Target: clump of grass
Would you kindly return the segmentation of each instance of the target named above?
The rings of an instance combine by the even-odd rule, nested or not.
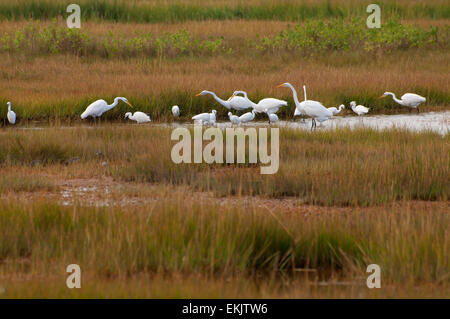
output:
[[[18,192],[25,191],[23,192],[46,191],[50,191],[55,189],[55,185],[48,179],[42,177],[36,176],[29,176],[22,174],[17,174],[9,173],[7,174],[2,174],[0,177],[0,192]]]

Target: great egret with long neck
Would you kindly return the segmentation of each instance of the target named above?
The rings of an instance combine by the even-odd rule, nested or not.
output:
[[[138,111],[133,114],[131,112],[127,112],[125,115],[125,118],[128,118],[135,121],[139,124],[144,123],[151,122],[150,116],[142,112]]]
[[[239,94],[243,94],[247,102],[251,104],[251,106],[256,113],[265,113],[269,114],[278,112],[279,108],[283,106],[287,106],[287,102],[286,101],[273,98],[265,98],[261,100],[257,103],[252,102],[248,97],[247,93],[244,91],[235,91],[231,97],[230,98],[234,98]]]
[[[209,95],[207,94],[212,95],[215,100],[223,106],[228,109],[233,109],[239,111],[241,111],[252,107],[252,105],[248,100],[241,96],[232,96],[227,100],[226,101],[220,98],[213,92],[205,90],[202,91],[195,96]]]
[[[297,93],[294,87],[290,83],[286,82],[277,86],[278,87],[286,87],[291,89],[293,93],[293,98],[297,108],[299,112],[308,116],[312,118],[312,123],[311,130],[317,126],[316,121],[322,122],[327,120],[333,117],[333,113],[329,110],[319,102],[310,100],[306,100],[299,103]],[[306,89],[305,90],[306,93]]]
[[[132,106],[125,97],[116,97],[113,103],[109,105],[108,105],[106,101],[102,99],[96,101],[90,104],[86,109],[81,115],[81,118],[84,119],[90,116],[94,118],[100,117],[103,113],[113,108],[118,104],[119,100],[120,100],[126,103],[131,107],[133,107]]]
[[[418,113],[419,111],[419,105],[422,103],[426,102],[426,98],[414,93],[405,93],[405,94],[401,96],[401,99],[397,99],[394,93],[390,92],[386,92],[379,98],[383,98],[389,95],[391,95],[394,101],[399,104],[405,106],[409,107],[411,113],[411,109],[416,108]]]
[[[15,124],[16,122],[16,114],[12,109],[11,104],[12,103],[8,101],[7,103],[8,107],[7,118],[9,123],[11,124]]]

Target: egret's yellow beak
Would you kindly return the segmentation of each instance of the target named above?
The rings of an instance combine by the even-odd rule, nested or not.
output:
[[[278,85],[277,88],[279,88],[283,86],[284,84],[285,83]]]
[[[234,93],[227,101],[229,101],[233,98],[235,97]]]
[[[132,109],[133,107],[127,100],[126,102]]]
[[[197,95],[196,93],[196,96],[200,96],[201,94],[202,93],[198,93]]]
[[[380,99],[384,97],[384,95],[383,95],[379,97]]]

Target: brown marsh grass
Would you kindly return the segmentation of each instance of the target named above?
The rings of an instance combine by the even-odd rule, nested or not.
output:
[[[33,165],[37,167],[54,165],[56,170],[61,166],[73,167],[84,174],[94,169],[119,181],[160,183],[171,185],[187,185],[199,191],[211,191],[219,196],[238,195],[258,195],[277,198],[294,196],[307,203],[329,206],[368,206],[400,200],[447,200],[449,193],[449,159],[448,136],[442,137],[432,133],[415,133],[399,130],[389,130],[378,132],[367,129],[340,129],[327,131],[309,132],[281,129],[279,172],[273,175],[261,175],[257,164],[214,164],[174,164],[170,156],[172,147],[175,143],[170,140],[170,128],[106,125],[95,128],[51,128],[43,130],[5,130],[0,141],[0,164],[10,168]],[[102,167],[103,161],[109,165]]]
[[[158,297],[162,298],[189,297],[411,297],[448,297],[449,241],[447,229],[449,221],[448,205],[419,205],[411,203],[362,210],[356,209],[346,213],[309,214],[287,213],[282,210],[241,209],[239,204],[223,206],[212,203],[200,203],[185,193],[172,193],[169,197],[146,206],[126,208],[92,208],[77,206],[64,207],[41,200],[30,204],[3,200],[0,206],[0,278],[2,282],[2,297]],[[82,289],[76,292],[65,288],[65,267],[72,263],[80,264],[82,271]],[[380,264],[382,273],[382,289],[371,291],[365,287],[365,267],[372,263]],[[339,286],[340,282],[348,283],[346,287]]]

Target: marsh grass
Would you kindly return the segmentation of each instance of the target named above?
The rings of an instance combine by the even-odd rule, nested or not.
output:
[[[24,175],[23,173],[15,172],[9,172],[11,173],[2,174],[0,177],[0,192],[4,194],[8,192],[23,192],[46,191],[51,191],[56,189],[55,184],[49,179],[38,176],[34,176]]]
[[[328,18],[366,15],[365,9],[367,4],[362,5],[356,1],[332,1],[306,2],[300,3],[293,1],[281,3],[274,1],[252,1],[243,3],[239,1],[206,4],[200,1],[175,4],[169,4],[121,1],[81,1],[81,6],[83,11],[82,20],[105,20],[125,22],[174,22],[194,20],[206,20],[245,19],[300,21],[312,18]],[[34,1],[4,1],[0,6],[0,19],[48,19],[64,15],[68,4],[66,1]],[[436,19],[445,19],[450,17],[449,5],[441,1],[434,3],[423,1],[393,3],[389,1],[379,1],[378,3],[387,16],[395,15],[404,18],[419,18],[426,17]]]
[[[4,131],[0,144],[0,162],[11,167],[25,165],[69,165],[71,158],[79,158],[79,168],[106,161],[110,164],[104,169],[106,174],[122,181],[160,183],[172,185],[187,185],[201,191],[211,191],[220,196],[237,195],[259,195],[279,198],[295,196],[308,203],[330,206],[368,206],[400,200],[447,200],[449,193],[448,175],[449,171],[448,135],[443,137],[430,132],[414,133],[402,130],[387,130],[379,132],[368,129],[342,129],[319,131],[313,133],[288,129],[280,129],[280,158],[279,171],[273,175],[260,175],[259,164],[174,164],[170,157],[172,146],[176,143],[170,140],[171,129],[148,126],[120,126],[107,124],[93,128],[75,128],[20,131],[14,130]]]
[[[41,277],[57,273],[65,274],[65,265],[72,263],[80,264],[85,274],[95,282],[110,280],[127,281],[140,274],[147,274],[155,278],[162,275],[180,274],[183,278],[198,274],[218,279],[236,275],[244,281],[258,274],[267,278],[282,273],[292,277],[299,268],[311,268],[317,271],[315,280],[337,276],[357,277],[363,274],[367,265],[374,262],[382,266],[384,285],[415,286],[427,283],[445,292],[449,265],[448,251],[450,242],[447,230],[449,219],[445,206],[429,209],[416,207],[412,204],[376,208],[371,211],[356,211],[346,214],[335,213],[312,215],[293,213],[273,212],[263,209],[242,209],[239,205],[223,206],[212,203],[200,203],[183,192],[148,206],[134,207],[89,208],[80,206],[64,207],[42,201],[26,204],[5,201],[0,204],[0,275],[8,274],[10,280],[16,276]],[[171,290],[161,286],[160,294],[167,293]]]

